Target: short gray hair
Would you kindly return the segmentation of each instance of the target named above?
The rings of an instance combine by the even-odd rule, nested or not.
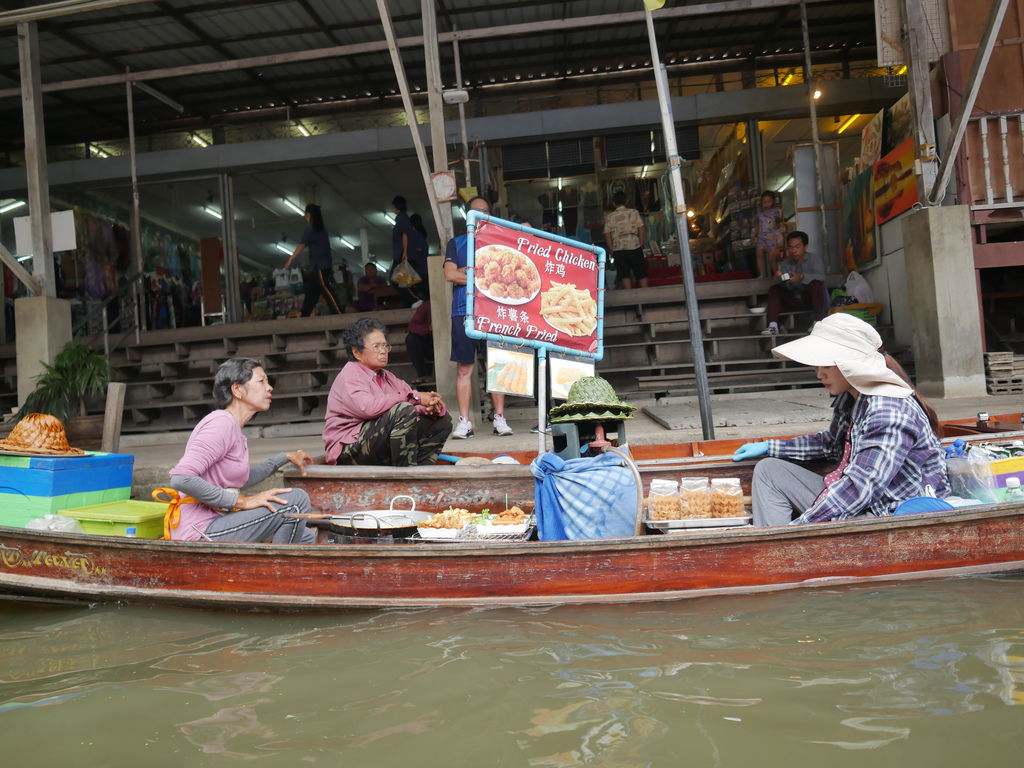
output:
[[[375,318],[367,317],[361,318],[350,325],[343,331],[343,341],[349,360],[355,360],[353,351],[363,351],[365,344],[365,338],[374,331],[379,331],[386,334],[386,326]]]
[[[228,406],[234,398],[231,389],[234,384],[245,385],[251,380],[255,368],[264,366],[262,360],[251,358],[231,358],[220,365],[215,376],[213,386],[213,396],[216,407],[222,409]]]

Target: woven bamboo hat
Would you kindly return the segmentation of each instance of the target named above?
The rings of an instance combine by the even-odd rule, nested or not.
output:
[[[70,446],[62,422],[56,417],[48,414],[32,413],[24,417],[12,430],[8,437],[0,441],[0,450],[30,453],[48,456],[78,456],[85,455],[85,451]]]
[[[596,377],[582,377],[571,385],[566,403],[553,407],[550,411],[550,421],[555,422],[631,418],[637,406],[619,400],[612,386],[606,379]]]

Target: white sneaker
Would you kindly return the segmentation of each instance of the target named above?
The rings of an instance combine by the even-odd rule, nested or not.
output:
[[[779,325],[775,322],[771,322],[765,329],[761,331],[761,335],[769,336],[773,336],[779,334]]]
[[[503,415],[496,414],[493,419],[493,434],[501,436],[509,436],[514,434]]]
[[[410,308],[414,309],[415,310],[416,309],[423,304],[423,300],[418,300],[413,303],[412,303]]]
[[[472,422],[460,416],[458,423],[451,433],[451,437],[457,439],[465,439],[470,437],[474,434]]]

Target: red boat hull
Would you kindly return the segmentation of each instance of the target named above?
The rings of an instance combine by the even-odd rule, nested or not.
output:
[[[171,542],[47,533],[0,527],[0,592],[9,594],[152,603],[171,603],[253,609],[296,610],[411,606],[492,605],[651,601],[736,591],[745,592],[838,583],[1024,568],[1024,506],[1004,505],[985,508],[772,529],[749,528],[595,541],[551,542],[288,546],[257,544],[241,545]]]

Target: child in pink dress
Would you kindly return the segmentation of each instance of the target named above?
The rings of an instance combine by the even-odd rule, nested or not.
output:
[[[759,277],[767,277],[773,274],[780,257],[783,243],[784,229],[780,210],[776,205],[775,193],[766,190],[761,197],[761,206],[756,216],[756,232],[755,239],[756,255]]]

